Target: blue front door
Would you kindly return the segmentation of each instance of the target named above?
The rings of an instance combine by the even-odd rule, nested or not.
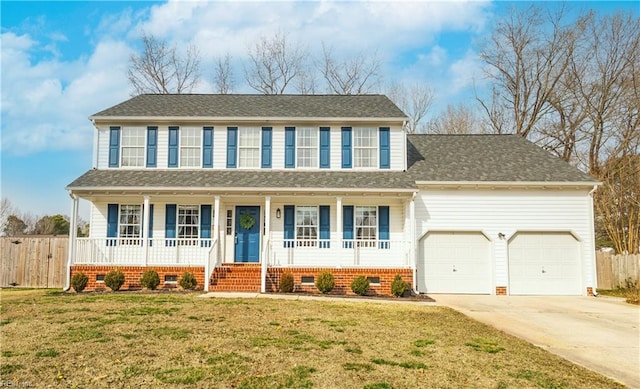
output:
[[[260,244],[260,206],[236,206],[235,229],[235,262],[259,262]]]

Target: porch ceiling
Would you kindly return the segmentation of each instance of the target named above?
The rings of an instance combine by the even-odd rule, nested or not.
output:
[[[112,170],[90,170],[68,185],[67,189],[75,192],[82,191],[119,191],[146,190],[165,191],[228,191],[292,191],[303,192],[350,191],[369,192],[417,192],[415,181],[404,172],[346,172],[324,171],[286,171],[198,170],[169,169],[163,170],[132,170],[114,169]]]

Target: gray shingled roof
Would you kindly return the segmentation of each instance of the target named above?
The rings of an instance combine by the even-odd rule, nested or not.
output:
[[[530,142],[517,135],[408,135],[408,172],[415,181],[477,181],[551,182],[575,182],[598,183],[595,179]]]
[[[231,94],[226,95],[204,94],[142,94],[89,117],[94,119],[104,117],[242,117],[321,118],[405,118],[406,116],[393,102],[383,95],[253,95]]]
[[[107,188],[137,188],[141,187],[158,189],[167,188],[201,188],[223,189],[227,188],[268,189],[274,188],[279,189],[312,188],[337,189],[415,189],[415,183],[405,172],[369,172],[313,171],[304,172],[298,171],[272,171],[266,170],[246,171],[234,169],[222,170],[183,170],[179,169],[163,170],[136,170],[112,169],[110,170],[90,170],[68,185],[68,189]]]

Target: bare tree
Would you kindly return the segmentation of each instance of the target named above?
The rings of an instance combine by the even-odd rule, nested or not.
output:
[[[213,79],[214,83],[215,92],[221,94],[228,94],[233,92],[235,81],[233,76],[233,72],[230,65],[230,56],[228,53],[223,57],[219,57],[216,59]]]
[[[564,7],[556,13],[544,15],[541,9],[534,5],[525,10],[514,9],[505,21],[499,22],[489,41],[481,51],[480,56],[487,66],[486,73],[489,79],[494,81],[490,100],[478,99],[496,133],[512,132],[527,137],[531,131],[535,131],[540,120],[554,110],[549,103],[550,97],[560,82],[570,62],[580,31],[575,27],[581,25],[581,21],[569,27],[564,26],[565,12]]]
[[[394,83],[389,88],[387,93],[389,98],[407,115],[409,119],[405,128],[408,133],[425,132],[426,124],[422,122],[432,105],[434,98],[433,90],[429,86],[425,84],[416,83],[409,86],[399,83]]]
[[[135,53],[130,56],[128,75],[128,79],[136,94],[149,93],[167,94],[172,93],[190,93],[199,82],[200,78],[200,57],[198,49],[193,45],[189,45],[184,54],[178,53],[176,46],[170,46],[167,42],[150,35],[143,34],[141,40],[143,47],[141,54]]]
[[[435,134],[468,134],[481,133],[480,121],[477,112],[471,107],[462,103],[455,105],[448,105],[445,111],[442,112],[427,124],[427,132]]]
[[[368,93],[380,85],[381,77],[381,62],[375,51],[370,56],[362,52],[355,54],[349,58],[342,61],[336,59],[331,49],[326,47],[323,42],[323,57],[318,66],[326,82],[327,86],[329,92],[341,95],[355,95]]]
[[[278,32],[269,38],[261,36],[254,46],[249,49],[249,65],[245,69],[245,78],[250,87],[259,92],[265,94],[284,94],[292,82],[296,80],[302,73],[305,69],[305,60],[307,56],[307,51],[298,43],[289,41],[286,34]]]
[[[11,203],[9,199],[3,196],[0,203],[0,232],[4,231],[8,221],[8,217],[15,212],[14,207]]]

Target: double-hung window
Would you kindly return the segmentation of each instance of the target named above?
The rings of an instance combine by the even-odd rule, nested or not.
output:
[[[356,168],[374,168],[378,167],[378,132],[376,128],[353,128],[353,134],[354,138],[353,142],[354,148],[353,146],[354,166]]]
[[[310,127],[303,127],[301,128],[297,128],[297,167],[302,168],[318,168],[318,129]]]
[[[184,127],[180,129],[180,167],[201,167],[201,149],[202,139],[201,141],[202,132],[202,128],[192,128]]]
[[[318,208],[314,206],[298,206],[296,209],[296,238],[297,246],[304,247],[316,247],[318,243]]]
[[[141,205],[126,205],[120,205],[119,226],[119,236],[123,244],[140,244],[142,220],[142,209]]]
[[[238,128],[238,134],[239,138],[238,143],[238,168],[260,168],[260,153],[261,129],[256,127],[246,127],[244,128]]]
[[[121,167],[143,167],[145,160],[145,150],[146,128],[129,127],[125,127],[122,129],[121,150]]]
[[[199,211],[200,207],[197,205],[178,205],[177,212],[177,237],[181,245],[196,245],[199,237]]]
[[[377,207],[373,206],[355,206],[355,236],[359,248],[360,247],[375,247],[375,241],[377,237],[378,222],[377,221]]]

